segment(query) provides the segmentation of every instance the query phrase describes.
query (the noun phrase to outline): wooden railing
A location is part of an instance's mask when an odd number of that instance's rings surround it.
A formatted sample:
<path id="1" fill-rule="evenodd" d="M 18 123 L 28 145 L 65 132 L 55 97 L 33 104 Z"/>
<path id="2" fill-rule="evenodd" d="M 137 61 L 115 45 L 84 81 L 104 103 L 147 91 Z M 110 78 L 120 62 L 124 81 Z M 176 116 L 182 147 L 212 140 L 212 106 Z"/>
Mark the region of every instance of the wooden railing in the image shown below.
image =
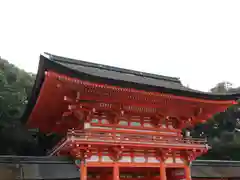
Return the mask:
<path id="1" fill-rule="evenodd" d="M 152 145 L 170 144 L 193 145 L 206 145 L 207 143 L 208 142 L 204 139 L 190 138 L 183 138 L 179 137 L 167 138 L 163 136 L 151 135 L 145 135 L 120 133 L 112 134 L 114 133 L 103 133 L 93 132 L 73 131 L 69 131 L 67 134 L 67 138 L 71 139 L 72 137 L 76 140 L 89 141 L 94 142 L 119 143 L 123 144 L 127 143 L 142 144 L 154 144 Z"/>

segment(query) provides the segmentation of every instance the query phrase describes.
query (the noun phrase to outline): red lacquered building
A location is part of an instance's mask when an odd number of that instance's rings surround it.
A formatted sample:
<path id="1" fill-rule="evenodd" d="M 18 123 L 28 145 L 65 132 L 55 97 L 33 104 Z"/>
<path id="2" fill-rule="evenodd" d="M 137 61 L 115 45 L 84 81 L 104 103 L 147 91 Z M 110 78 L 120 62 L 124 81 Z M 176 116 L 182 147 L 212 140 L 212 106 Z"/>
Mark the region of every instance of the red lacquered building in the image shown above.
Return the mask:
<path id="1" fill-rule="evenodd" d="M 28 121 L 26 125 L 30 128 L 37 128 L 46 134 L 53 133 L 58 134 L 64 137 L 52 150 L 48 155 L 55 156 L 70 156 L 75 159 L 76 164 L 80 169 L 80 180 L 93 180 L 97 179 L 106 180 L 134 180 L 139 179 L 144 180 L 157 179 L 164 180 L 191 179 L 190 164 L 197 157 L 207 152 L 209 148 L 205 139 L 194 139 L 189 136 L 183 137 L 181 132 L 183 128 L 194 126 L 195 124 L 204 122 L 216 113 L 224 111 L 230 106 L 236 102 L 237 95 L 217 95 L 193 90 L 183 86 L 178 78 L 174 78 L 118 68 L 60 57 L 49 54 L 40 56 L 40 63 L 36 80 L 26 113 Z"/>

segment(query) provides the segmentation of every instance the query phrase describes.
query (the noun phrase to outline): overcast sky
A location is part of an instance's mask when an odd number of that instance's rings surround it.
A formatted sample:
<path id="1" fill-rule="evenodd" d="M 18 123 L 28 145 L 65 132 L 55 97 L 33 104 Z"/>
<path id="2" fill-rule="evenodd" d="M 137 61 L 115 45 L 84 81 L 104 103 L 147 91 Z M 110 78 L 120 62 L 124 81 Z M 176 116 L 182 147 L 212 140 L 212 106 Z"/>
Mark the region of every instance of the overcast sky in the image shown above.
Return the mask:
<path id="1" fill-rule="evenodd" d="M 70 1 L 52 0 L 30 1 L 22 0 L 0 0 L 0 56 L 30 72 L 36 72 L 40 53 L 46 52 L 78 59 L 137 70 L 171 76 L 180 77 L 183 83 L 195 89 L 207 91 L 217 83 L 223 81 L 229 81 L 240 87 L 239 69 L 240 65 L 240 1 L 206 0 L 197 1 L 193 0 L 162 1 L 158 0 L 125 0 L 117 1 L 111 0 L 107 1 L 101 0 L 93 1 L 89 0 L 85 1 L 75 0 Z"/>

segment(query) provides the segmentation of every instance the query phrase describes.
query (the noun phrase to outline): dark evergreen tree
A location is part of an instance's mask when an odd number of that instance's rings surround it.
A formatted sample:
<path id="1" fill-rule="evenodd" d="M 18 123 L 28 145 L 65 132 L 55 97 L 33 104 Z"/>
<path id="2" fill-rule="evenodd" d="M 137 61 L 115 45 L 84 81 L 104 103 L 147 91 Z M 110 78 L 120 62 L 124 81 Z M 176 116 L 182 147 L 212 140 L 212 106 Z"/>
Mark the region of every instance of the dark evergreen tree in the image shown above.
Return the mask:
<path id="1" fill-rule="evenodd" d="M 6 60 L 0 59 L 0 137 L 1 143 L 0 150 L 0 154 L 15 154 L 24 155 L 28 148 L 32 148 L 36 146 L 36 140 L 29 131 L 25 128 L 25 126 L 21 124 L 20 119 L 24 111 L 25 106 L 27 102 L 28 95 L 31 91 L 34 81 L 35 77 L 31 74 L 19 69 L 13 65 L 7 62 Z"/>

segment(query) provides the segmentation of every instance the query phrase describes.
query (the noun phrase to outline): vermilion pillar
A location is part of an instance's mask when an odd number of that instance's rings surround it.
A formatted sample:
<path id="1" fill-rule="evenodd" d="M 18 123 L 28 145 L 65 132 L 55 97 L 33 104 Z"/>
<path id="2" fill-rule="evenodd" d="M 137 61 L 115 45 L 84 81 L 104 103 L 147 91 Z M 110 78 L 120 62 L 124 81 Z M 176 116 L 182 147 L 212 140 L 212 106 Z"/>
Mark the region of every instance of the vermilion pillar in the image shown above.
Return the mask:
<path id="1" fill-rule="evenodd" d="M 87 180 L 87 167 L 84 161 L 82 159 L 80 166 L 80 180 Z"/>
<path id="2" fill-rule="evenodd" d="M 185 179 L 187 180 L 191 180 L 191 170 L 190 166 L 185 166 L 184 171 L 185 169 Z"/>
<path id="3" fill-rule="evenodd" d="M 113 169 L 113 180 L 119 180 L 119 166 L 116 164 L 114 164 Z"/>
<path id="4" fill-rule="evenodd" d="M 160 180 L 167 180 L 166 175 L 166 168 L 164 163 L 162 159 L 161 161 L 160 166 Z"/>

